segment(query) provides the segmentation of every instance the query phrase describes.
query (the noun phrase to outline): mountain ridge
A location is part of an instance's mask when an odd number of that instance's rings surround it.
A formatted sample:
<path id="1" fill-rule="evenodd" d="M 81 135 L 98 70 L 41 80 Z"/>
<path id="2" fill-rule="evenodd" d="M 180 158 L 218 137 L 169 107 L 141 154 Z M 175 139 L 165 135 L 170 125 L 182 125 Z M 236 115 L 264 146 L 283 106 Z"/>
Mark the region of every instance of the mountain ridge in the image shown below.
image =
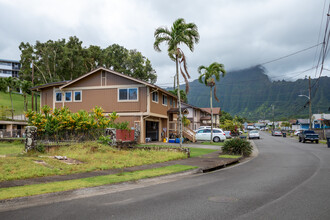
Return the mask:
<path id="1" fill-rule="evenodd" d="M 270 77 L 266 74 L 266 69 L 259 65 L 250 68 L 228 72 L 225 77 L 221 77 L 220 82 L 216 82 L 217 90 L 217 96 L 220 102 L 213 99 L 213 107 L 221 107 L 221 109 L 233 115 L 238 115 L 252 120 L 263 119 L 271 119 L 273 115 L 272 105 L 274 105 L 274 115 L 275 119 L 285 119 L 301 117 L 308 117 L 308 106 L 304 108 L 309 100 L 305 97 L 299 97 L 299 94 L 308 95 L 308 79 L 298 79 L 295 81 L 284 81 L 286 80 L 271 81 Z M 323 112 L 327 113 L 330 106 L 330 77 L 324 76 L 317 79 L 311 79 L 311 85 L 314 85 L 312 89 L 312 107 L 313 113 Z M 197 79 L 189 83 L 190 91 L 188 94 L 188 103 L 200 107 L 209 107 L 209 88 L 202 84 Z M 181 89 L 185 89 L 185 85 L 180 85 Z"/>

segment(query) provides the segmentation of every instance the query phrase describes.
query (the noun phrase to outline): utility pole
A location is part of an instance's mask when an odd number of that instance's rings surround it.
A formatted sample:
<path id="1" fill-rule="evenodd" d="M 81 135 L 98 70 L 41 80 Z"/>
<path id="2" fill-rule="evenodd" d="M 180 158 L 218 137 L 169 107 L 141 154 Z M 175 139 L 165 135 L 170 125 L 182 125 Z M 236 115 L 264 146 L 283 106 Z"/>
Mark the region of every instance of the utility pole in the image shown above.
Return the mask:
<path id="1" fill-rule="evenodd" d="M 312 120 L 311 122 L 312 117 L 312 113 L 311 100 L 312 102 L 311 97 L 311 78 L 309 75 L 309 129 L 312 130 Z"/>
<path id="2" fill-rule="evenodd" d="M 34 85 L 34 62 L 32 59 L 32 88 Z M 31 99 L 32 97 L 31 104 L 31 108 L 33 112 L 34 110 L 34 94 L 32 90 L 31 95 Z"/>
<path id="3" fill-rule="evenodd" d="M 275 129 L 274 118 L 274 105 L 272 104 L 273 118 L 272 117 L 273 123 L 273 131 Z"/>

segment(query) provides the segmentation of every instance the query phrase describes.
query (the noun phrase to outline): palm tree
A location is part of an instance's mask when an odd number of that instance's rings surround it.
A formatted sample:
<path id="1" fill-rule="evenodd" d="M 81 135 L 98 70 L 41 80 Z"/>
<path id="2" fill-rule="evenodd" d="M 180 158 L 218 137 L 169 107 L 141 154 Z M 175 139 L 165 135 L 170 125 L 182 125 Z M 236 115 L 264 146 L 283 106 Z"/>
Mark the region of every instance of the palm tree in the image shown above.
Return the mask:
<path id="1" fill-rule="evenodd" d="M 186 93 L 188 93 L 189 89 L 188 79 L 190 76 L 187 70 L 186 59 L 183 52 L 179 47 L 180 44 L 185 44 L 192 52 L 194 49 L 194 44 L 199 42 L 199 35 L 197 26 L 193 23 L 186 23 L 183 18 L 178 18 L 173 24 L 170 30 L 166 27 L 158 27 L 154 33 L 155 40 L 154 45 L 154 49 L 159 52 L 161 51 L 160 47 L 159 47 L 161 43 L 165 42 L 168 46 L 167 52 L 171 60 L 175 61 L 176 65 L 176 75 L 177 91 L 179 111 L 179 121 L 180 143 L 180 147 L 182 147 L 182 123 L 181 100 L 180 96 L 179 73 L 179 63 L 180 65 L 180 70 L 181 74 L 185 80 L 186 84 Z M 181 64 L 184 64 L 182 69 Z"/>
<path id="2" fill-rule="evenodd" d="M 214 91 L 214 95 L 216 100 L 219 102 L 219 101 L 216 95 L 216 87 L 215 80 L 218 81 L 220 80 L 220 76 L 224 77 L 226 73 L 225 68 L 224 70 L 224 65 L 216 62 L 215 62 L 210 65 L 211 66 L 206 67 L 202 65 L 203 66 L 199 66 L 198 71 L 201 74 L 198 79 L 200 83 L 204 83 L 205 85 L 210 87 L 210 100 L 211 120 L 211 136 L 210 140 L 212 143 L 213 131 L 213 114 L 212 95 L 212 90 Z"/>
<path id="3" fill-rule="evenodd" d="M 22 91 L 24 100 L 24 111 L 27 111 L 28 109 L 27 94 L 31 91 L 32 83 L 32 82 L 26 80 L 22 80 L 21 82 L 20 80 L 20 87 Z"/>
<path id="4" fill-rule="evenodd" d="M 5 77 L 5 81 L 7 88 L 8 86 L 8 91 L 10 96 L 11 104 L 11 110 L 12 120 L 14 120 L 14 111 L 13 104 L 12 95 L 12 91 L 16 89 L 17 87 L 17 79 L 12 77 L 7 77 L 6 79 Z"/>

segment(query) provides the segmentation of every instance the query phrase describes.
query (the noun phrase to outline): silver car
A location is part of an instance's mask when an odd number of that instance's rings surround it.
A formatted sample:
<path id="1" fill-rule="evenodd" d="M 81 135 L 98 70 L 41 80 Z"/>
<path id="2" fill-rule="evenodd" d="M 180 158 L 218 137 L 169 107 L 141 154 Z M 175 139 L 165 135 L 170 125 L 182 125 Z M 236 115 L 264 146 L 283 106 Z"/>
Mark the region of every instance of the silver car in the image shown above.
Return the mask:
<path id="1" fill-rule="evenodd" d="M 260 139 L 260 136 L 259 131 L 255 130 L 251 130 L 250 132 L 249 130 L 248 137 L 250 139 L 256 139 L 254 138 L 259 139 Z"/>

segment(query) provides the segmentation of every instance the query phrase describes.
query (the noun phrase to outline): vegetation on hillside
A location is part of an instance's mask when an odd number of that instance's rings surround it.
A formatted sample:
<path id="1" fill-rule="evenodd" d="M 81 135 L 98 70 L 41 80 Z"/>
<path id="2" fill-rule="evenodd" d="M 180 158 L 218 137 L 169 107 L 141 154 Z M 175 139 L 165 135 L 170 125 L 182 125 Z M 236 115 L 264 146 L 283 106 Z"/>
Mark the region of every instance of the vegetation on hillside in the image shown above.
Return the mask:
<path id="1" fill-rule="evenodd" d="M 274 103 L 274 114 L 275 120 L 287 120 L 291 118 L 308 117 L 308 105 L 304 106 L 308 100 L 303 97 L 297 97 L 301 94 L 308 95 L 308 79 L 300 79 L 293 82 L 289 81 L 271 81 L 266 74 L 266 70 L 261 66 L 252 67 L 252 68 L 229 72 L 228 74 L 221 82 L 217 83 L 218 88 L 217 93 L 220 102 L 214 104 L 214 107 L 221 107 L 224 111 L 228 112 L 232 115 L 238 115 L 246 118 L 250 120 L 267 119 L 272 119 L 273 113 L 271 106 Z M 319 112 L 328 112 L 330 100 L 330 77 L 320 77 L 320 80 L 312 79 L 312 85 L 314 85 L 312 92 L 312 109 L 314 113 Z M 188 95 L 188 100 L 190 104 L 200 107 L 206 107 L 210 105 L 209 96 L 209 89 L 199 83 L 197 79 L 190 83 L 191 91 Z"/>

